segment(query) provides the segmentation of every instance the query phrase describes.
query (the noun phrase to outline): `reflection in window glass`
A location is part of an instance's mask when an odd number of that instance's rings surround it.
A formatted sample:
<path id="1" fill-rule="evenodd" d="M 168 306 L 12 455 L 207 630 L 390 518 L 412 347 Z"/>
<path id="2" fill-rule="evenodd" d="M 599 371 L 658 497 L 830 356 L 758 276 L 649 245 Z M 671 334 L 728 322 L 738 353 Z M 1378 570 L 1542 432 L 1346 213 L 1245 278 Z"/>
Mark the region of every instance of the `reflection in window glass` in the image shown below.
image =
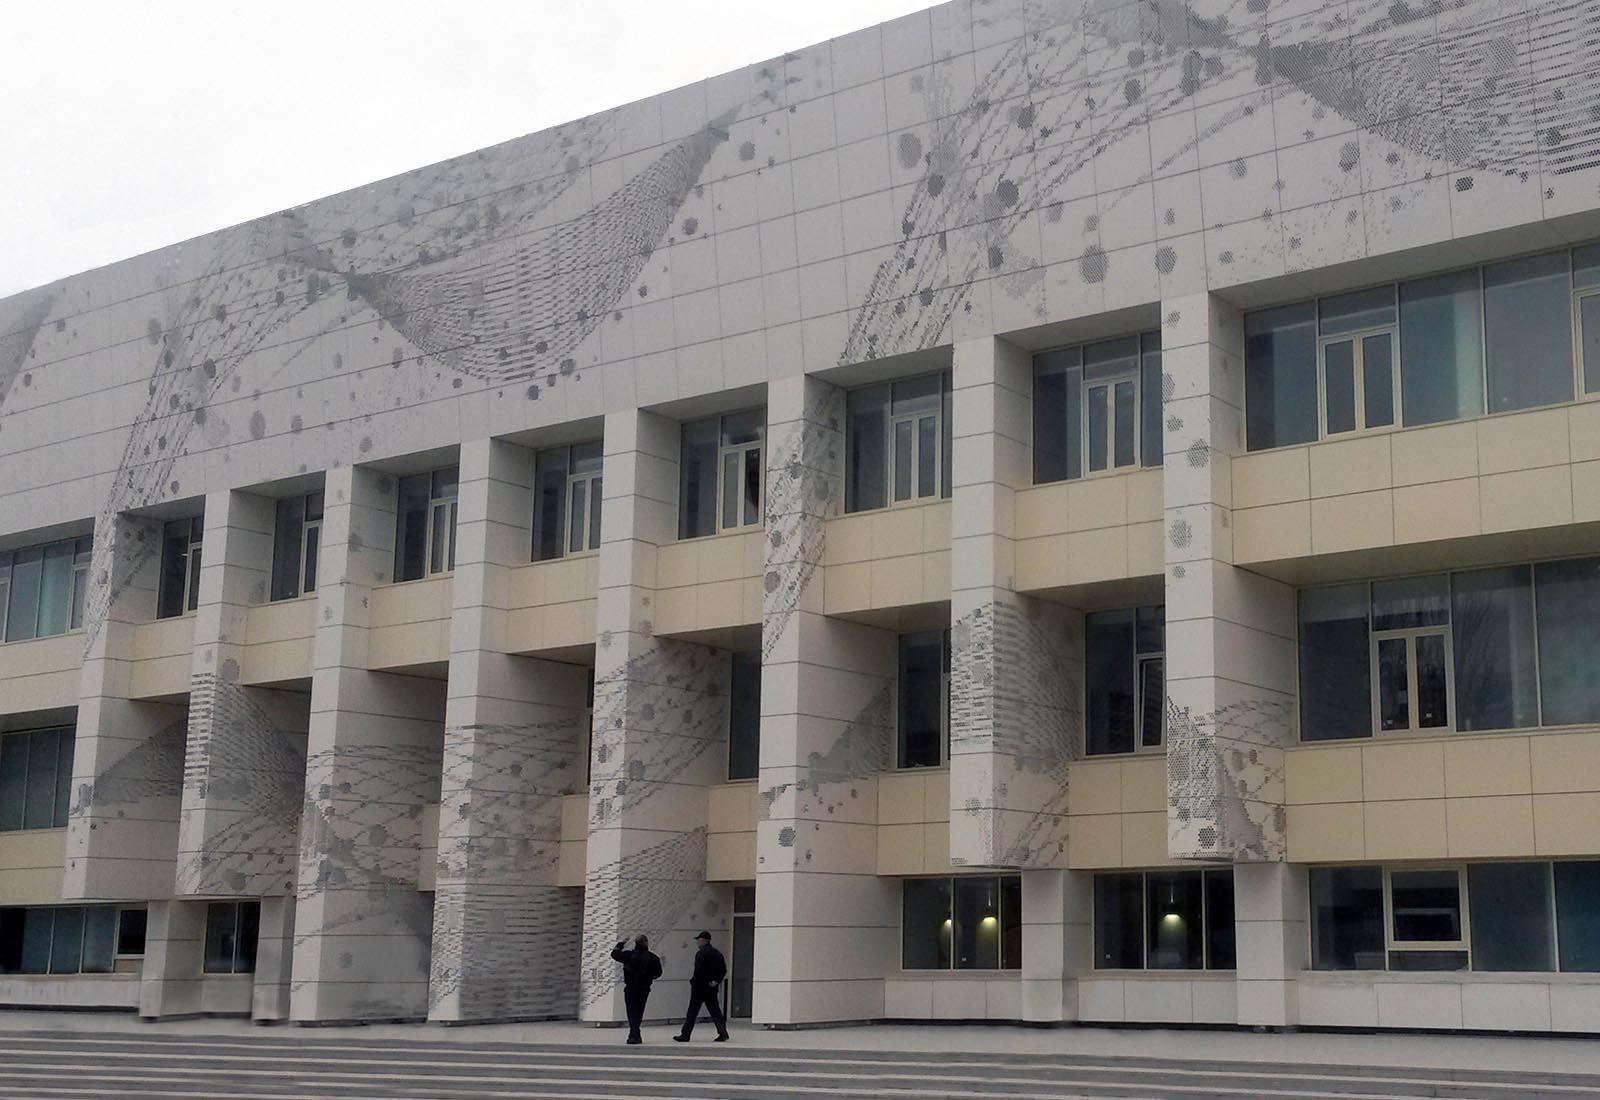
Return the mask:
<path id="1" fill-rule="evenodd" d="M 994 876 L 960 877 L 953 880 L 954 964 L 956 969 L 999 969 L 1001 936 L 1000 919 L 1000 894 L 998 881 Z"/>
<path id="2" fill-rule="evenodd" d="M 119 914 L 116 948 L 116 955 L 142 956 L 145 952 L 147 921 L 147 909 L 122 909 Z"/>
<path id="3" fill-rule="evenodd" d="M 1141 391 L 1140 411 L 1141 427 L 1140 447 L 1143 465 L 1147 467 L 1162 466 L 1164 457 L 1163 389 L 1161 371 L 1161 355 L 1159 334 L 1145 334 L 1141 339 L 1142 350 L 1140 387 Z"/>
<path id="4" fill-rule="evenodd" d="M 1552 919 L 1551 869 L 1548 863 L 1491 863 L 1470 865 L 1467 872 L 1471 933 L 1472 967 L 1478 971 L 1544 972 L 1552 970 L 1555 964 Z"/>
<path id="5" fill-rule="evenodd" d="M 1247 448 L 1253 450 L 1314 441 L 1318 435 L 1317 352 L 1316 306 L 1313 301 L 1251 314 L 1245 318 L 1245 368 Z"/>
<path id="6" fill-rule="evenodd" d="M 1085 617 L 1086 751 L 1090 755 L 1133 752 L 1135 746 L 1136 667 L 1135 662 L 1135 613 L 1132 609 L 1091 613 Z"/>
<path id="7" fill-rule="evenodd" d="M 1376 631 L 1399 630 L 1449 624 L 1449 579 L 1444 575 L 1429 575 L 1372 582 L 1372 629 Z"/>
<path id="8" fill-rule="evenodd" d="M 537 560 L 551 560 L 562 556 L 562 524 L 566 506 L 565 497 L 569 477 L 570 447 L 556 447 L 538 452 L 535 462 L 533 558 Z"/>
<path id="9" fill-rule="evenodd" d="M 887 503 L 886 472 L 888 468 L 887 444 L 884 426 L 887 422 L 890 388 L 886 383 L 850 391 L 846 395 L 846 511 L 851 512 L 884 507 Z"/>
<path id="10" fill-rule="evenodd" d="M 1137 873 L 1095 875 L 1094 883 L 1094 919 L 1095 967 L 1099 969 L 1142 969 L 1144 960 L 1143 930 L 1144 916 L 1144 875 Z"/>
<path id="11" fill-rule="evenodd" d="M 684 423 L 681 430 L 680 485 L 680 538 L 684 539 L 715 534 L 717 527 L 717 499 L 719 439 L 718 419 L 712 418 Z"/>
<path id="12" fill-rule="evenodd" d="M 85 910 L 81 907 L 62 907 L 54 910 L 54 925 L 50 957 L 50 969 L 53 974 L 73 974 L 81 972 Z"/>
<path id="13" fill-rule="evenodd" d="M 1081 382 L 1081 349 L 1074 348 L 1035 356 L 1034 362 L 1033 441 L 1034 463 L 1034 482 L 1040 484 L 1079 477 L 1081 473 L 1079 458 L 1081 443 L 1077 425 L 1077 397 Z"/>
<path id="14" fill-rule="evenodd" d="M 936 767 L 943 763 L 947 714 L 946 680 L 948 673 L 948 631 L 925 631 L 899 635 L 898 708 L 898 738 L 897 767 Z"/>
<path id="15" fill-rule="evenodd" d="M 10 591 L 5 630 L 5 641 L 30 640 L 36 635 L 43 557 L 43 547 L 28 547 L 15 552 L 11 569 Z"/>
<path id="16" fill-rule="evenodd" d="M 1323 350 L 1324 370 L 1325 433 L 1329 435 L 1354 431 L 1356 426 L 1355 346 L 1353 341 L 1345 340 L 1327 344 Z"/>
<path id="17" fill-rule="evenodd" d="M 950 969 L 952 954 L 951 880 L 947 878 L 935 879 L 905 879 L 902 885 L 902 969 Z"/>
<path id="18" fill-rule="evenodd" d="M 1558 862 L 1554 864 L 1554 881 L 1558 932 L 1560 970 L 1567 972 L 1600 973 L 1600 862 Z"/>
<path id="19" fill-rule="evenodd" d="M 1531 572 L 1528 566 L 1512 566 L 1456 573 L 1451 576 L 1456 699 L 1456 728 L 1463 731 L 1523 728 L 1538 724 L 1538 709 Z"/>
<path id="20" fill-rule="evenodd" d="M 395 581 L 417 580 L 425 576 L 427 571 L 427 545 L 428 515 L 431 485 L 431 475 L 424 473 L 399 478 L 397 504 L 395 571 Z"/>
<path id="21" fill-rule="evenodd" d="M 1395 290 L 1391 284 L 1320 299 L 1319 307 L 1319 326 L 1322 337 L 1390 326 L 1396 321 Z"/>
<path id="22" fill-rule="evenodd" d="M 1368 587 L 1363 583 L 1336 587 L 1304 590 L 1299 595 L 1299 681 L 1301 738 L 1308 741 L 1368 736 L 1371 732 L 1368 625 Z"/>
<path id="23" fill-rule="evenodd" d="M 1463 939 L 1459 874 L 1454 869 L 1441 870 L 1396 870 L 1391 873 L 1392 937 L 1395 943 L 1457 943 Z"/>
<path id="24" fill-rule="evenodd" d="M 1377 644 L 1378 658 L 1378 691 L 1380 728 L 1385 731 L 1410 728 L 1410 686 L 1408 677 L 1407 640 L 1402 638 L 1380 639 Z"/>
<path id="25" fill-rule="evenodd" d="M 1573 398 L 1571 289 L 1568 254 L 1564 251 L 1488 265 L 1483 268 L 1488 396 L 1488 411 L 1492 413 L 1569 401 Z"/>
<path id="26" fill-rule="evenodd" d="M 1312 930 L 1312 968 L 1319 970 L 1383 970 L 1385 966 L 1384 908 L 1382 871 L 1380 867 L 1313 868 L 1309 870 Z"/>
<path id="27" fill-rule="evenodd" d="M 1543 725 L 1555 725 L 1600 722 L 1600 689 L 1596 677 L 1600 667 L 1600 556 L 1582 559 L 1541 563 L 1535 567 L 1538 598 L 1538 643 Z"/>
<path id="28" fill-rule="evenodd" d="M 109 973 L 113 970 L 115 953 L 117 917 L 117 909 L 97 906 L 84 909 L 81 973 Z"/>
<path id="29" fill-rule="evenodd" d="M 1481 415 L 1483 408 L 1482 302 L 1477 268 L 1400 284 L 1399 288 L 1402 402 L 1403 422 L 1410 427 Z"/>
<path id="30" fill-rule="evenodd" d="M 1394 421 L 1393 337 L 1390 333 L 1364 337 L 1362 341 L 1364 427 L 1369 428 L 1392 425 Z"/>
<path id="31" fill-rule="evenodd" d="M 1205 964 L 1204 951 L 1203 883 L 1201 874 L 1196 872 L 1153 872 L 1146 875 L 1147 929 L 1147 966 L 1152 969 L 1203 969 Z"/>
<path id="32" fill-rule="evenodd" d="M 56 819 L 55 805 L 57 791 L 58 745 L 56 732 L 52 730 L 38 730 L 28 735 L 29 749 L 28 753 L 23 825 L 23 829 L 42 829 L 54 827 Z"/>

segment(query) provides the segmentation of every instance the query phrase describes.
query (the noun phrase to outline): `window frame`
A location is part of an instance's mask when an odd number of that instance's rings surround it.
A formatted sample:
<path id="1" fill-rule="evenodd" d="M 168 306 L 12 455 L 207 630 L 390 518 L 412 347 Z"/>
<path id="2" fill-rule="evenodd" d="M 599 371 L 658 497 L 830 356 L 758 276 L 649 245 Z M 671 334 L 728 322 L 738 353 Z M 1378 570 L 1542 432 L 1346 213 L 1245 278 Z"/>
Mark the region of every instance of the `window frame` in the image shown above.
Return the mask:
<path id="1" fill-rule="evenodd" d="M 323 490 L 314 490 L 275 501 L 275 509 L 286 501 L 298 500 L 300 504 L 300 529 L 295 562 L 293 594 L 272 596 L 277 589 L 276 554 L 269 580 L 269 602 L 287 602 L 315 594 L 318 586 L 318 570 L 326 502 Z M 317 501 L 316 515 L 312 517 L 312 502 Z M 277 520 L 275 516 L 274 527 L 274 542 L 276 546 Z"/>
<path id="2" fill-rule="evenodd" d="M 1471 971 L 1471 931 L 1469 894 L 1465 863 L 1427 863 L 1399 866 L 1383 865 L 1383 891 L 1386 970 L 1393 971 L 1388 956 L 1395 952 L 1438 953 L 1461 953 L 1467 956 L 1466 971 Z M 1403 874 L 1421 872 L 1449 872 L 1455 874 L 1459 901 L 1460 935 L 1456 941 L 1428 940 L 1399 940 L 1395 933 L 1395 911 L 1393 897 L 1393 877 L 1396 872 Z"/>
<path id="3" fill-rule="evenodd" d="M 1088 366 L 1084 365 L 1079 404 L 1080 418 L 1080 478 L 1118 474 L 1144 468 L 1140 433 L 1143 422 L 1142 367 L 1141 353 L 1136 352 L 1133 365 L 1092 379 L 1087 378 Z M 1133 395 L 1132 436 L 1133 460 L 1126 465 L 1115 462 L 1117 436 L 1116 388 L 1123 383 L 1131 384 Z M 1090 429 L 1091 402 L 1089 398 L 1090 390 L 1104 387 L 1107 395 L 1105 429 L 1106 465 L 1098 470 L 1091 465 L 1093 440 Z"/>
<path id="4" fill-rule="evenodd" d="M 396 477 L 396 538 L 392 555 L 396 566 L 391 571 L 392 583 L 409 583 L 453 574 L 455 566 L 459 493 L 459 465 L 447 465 Z M 405 513 L 401 507 L 401 486 L 407 477 L 427 476 L 429 494 L 422 534 L 423 571 L 421 576 L 403 579 L 396 577 L 402 548 L 400 536 L 403 531 Z M 448 523 L 448 533 L 439 547 L 444 560 L 443 565 L 435 559 L 435 541 L 440 522 Z M 455 477 L 448 495 L 441 495 L 439 488 L 440 475 L 452 471 Z M 441 522 L 441 512 L 448 518 Z"/>
<path id="5" fill-rule="evenodd" d="M 903 631 L 896 634 L 897 647 L 894 704 L 895 737 L 894 772 L 908 772 L 931 768 L 945 768 L 949 767 L 952 725 L 951 714 L 952 653 L 950 627 L 938 628 L 941 634 L 940 683 L 940 728 L 938 760 L 934 764 L 899 764 L 903 754 L 904 736 L 902 694 L 903 666 L 903 637 L 933 633 L 933 630 Z"/>
<path id="6" fill-rule="evenodd" d="M 598 510 L 598 491 L 602 484 L 603 470 L 572 472 L 569 464 L 562 510 L 562 559 L 596 554 L 599 550 L 599 528 L 595 520 Z M 573 488 L 581 482 L 584 486 L 584 508 L 581 541 L 586 545 L 574 550 L 571 544 L 573 512 L 576 495 Z M 593 535 L 594 546 L 588 545 Z"/>
<path id="7" fill-rule="evenodd" d="M 1232 866 L 1199 868 L 1175 866 L 1155 869 L 1107 869 L 1094 871 L 1091 877 L 1091 907 L 1089 931 L 1091 971 L 1106 974 L 1141 974 L 1174 975 L 1228 974 L 1237 972 L 1237 885 Z M 1150 889 L 1149 877 L 1153 874 L 1194 874 L 1200 879 L 1200 929 L 1198 933 L 1202 951 L 1202 968 L 1151 967 L 1150 962 L 1150 930 L 1149 923 Z M 1138 875 L 1140 887 L 1140 904 L 1138 908 L 1141 966 L 1137 968 L 1117 967 L 1100 967 L 1098 957 L 1098 934 L 1100 923 L 1098 880 L 1104 877 Z M 1211 906 L 1212 875 L 1222 872 L 1228 872 L 1235 897 L 1234 912 L 1236 955 L 1234 967 L 1212 967 Z"/>
<path id="8" fill-rule="evenodd" d="M 1153 604 L 1139 604 L 1126 607 L 1103 608 L 1087 613 L 1084 640 L 1085 648 L 1082 679 L 1083 727 L 1082 755 L 1086 759 L 1112 758 L 1164 754 L 1166 750 L 1167 718 L 1165 696 L 1167 683 L 1165 662 L 1167 657 L 1165 601 Z M 1133 707 L 1132 750 L 1119 752 L 1090 752 L 1089 741 L 1092 732 L 1089 720 L 1089 675 L 1087 618 L 1093 614 L 1124 612 L 1130 613 L 1131 648 L 1126 656 L 1131 660 L 1134 692 Z M 1146 685 L 1144 671 L 1148 664 L 1160 664 L 1162 694 L 1159 737 L 1155 743 L 1146 743 L 1144 726 Z M 1158 650 L 1141 651 L 1139 647 L 1140 611 L 1160 611 L 1163 646 Z"/>
<path id="9" fill-rule="evenodd" d="M 1456 733 L 1457 709 L 1454 669 L 1454 621 L 1426 626 L 1378 630 L 1372 627 L 1371 586 L 1368 582 L 1368 635 L 1371 721 L 1373 738 L 1442 735 Z M 1424 636 L 1442 636 L 1444 645 L 1445 686 L 1448 721 L 1440 726 L 1420 727 L 1419 683 L 1417 673 L 1417 640 Z M 1381 664 L 1379 658 L 1380 642 L 1402 640 L 1406 643 L 1407 666 L 1408 726 L 1387 731 L 1382 727 Z M 1447 599 L 1451 592 L 1447 575 Z"/>
<path id="10" fill-rule="evenodd" d="M 60 725 L 11 730 L 0 732 L 0 741 L 11 739 L 26 739 L 27 745 L 22 758 L 21 778 L 18 789 L 22 792 L 18 819 L 20 823 L 16 828 L 0 827 L 0 834 L 54 831 L 67 828 L 70 820 L 71 796 L 71 776 L 67 777 L 65 805 L 62 805 L 62 784 L 60 768 L 63 750 L 62 739 L 71 747 L 70 759 L 76 763 L 76 725 Z M 54 734 L 55 740 L 54 758 L 56 767 L 50 802 L 51 813 L 49 825 L 28 825 L 30 765 L 33 757 L 33 738 L 44 734 Z"/>
<path id="11" fill-rule="evenodd" d="M 758 529 L 764 526 L 766 495 L 764 456 L 765 438 L 737 444 L 718 444 L 717 477 L 716 535 Z M 755 454 L 757 464 L 761 472 L 757 487 L 756 502 L 756 518 L 751 521 L 744 520 L 744 485 L 743 474 L 751 451 Z M 724 522 L 726 510 L 731 502 L 737 520 L 731 525 Z M 733 459 L 734 480 L 730 482 L 726 478 L 730 458 Z"/>
<path id="12" fill-rule="evenodd" d="M 1146 362 L 1153 355 L 1156 359 L 1156 380 L 1161 378 L 1159 366 L 1163 352 L 1160 328 L 1150 328 L 1046 349 L 1033 353 L 1030 362 L 1029 401 L 1037 400 L 1038 361 L 1044 356 L 1077 351 L 1077 365 L 1064 369 L 1076 372 L 1076 393 L 1078 444 L 1078 474 L 1040 481 L 1036 457 L 1030 460 L 1029 487 L 1084 481 L 1093 478 L 1122 475 L 1146 469 L 1159 469 L 1164 463 L 1165 454 L 1147 455 L 1144 436 L 1147 396 L 1145 392 Z M 1108 392 L 1107 417 L 1107 467 L 1096 470 L 1090 468 L 1089 389 L 1093 386 L 1105 386 Z M 1115 465 L 1115 390 L 1117 383 L 1132 382 L 1134 396 L 1132 427 L 1133 462 L 1126 465 Z M 1133 348 L 1129 366 L 1093 379 L 1087 377 L 1089 366 L 1085 354 L 1090 348 L 1131 339 Z M 1036 417 L 1029 417 L 1029 452 L 1037 452 L 1038 421 Z M 1056 428 L 1066 433 L 1068 416 Z M 1159 405 L 1164 399 L 1160 393 L 1154 396 Z M 1070 409 L 1073 398 L 1069 395 L 1067 402 Z"/>
<path id="13" fill-rule="evenodd" d="M 1004 941 L 1006 924 L 1006 880 L 1016 879 L 1020 901 L 1023 884 L 1020 872 L 997 872 L 990 874 L 908 875 L 899 877 L 901 894 L 897 908 L 898 912 L 899 951 L 897 960 L 900 972 L 906 974 L 950 974 L 961 973 L 990 974 L 1021 973 L 1023 948 L 1019 940 L 1017 966 L 1007 968 Z M 948 909 L 945 922 L 950 928 L 949 967 L 909 967 L 905 965 L 906 931 L 904 891 L 908 881 L 945 881 L 948 885 Z M 996 918 L 998 922 L 997 967 L 987 968 L 959 966 L 956 945 L 955 913 L 957 881 L 972 880 L 993 879 L 996 892 Z M 1019 912 L 1017 919 L 1019 930 L 1023 925 L 1023 915 Z"/>
<path id="14" fill-rule="evenodd" d="M 204 514 L 170 521 L 163 525 L 155 618 L 160 621 L 194 614 L 198 607 L 198 591 L 202 561 Z M 183 578 L 180 583 L 179 610 L 163 613 L 168 603 L 169 589 L 168 553 L 178 539 L 183 542 Z M 183 523 L 188 525 L 188 533 L 177 533 L 174 529 Z"/>
<path id="15" fill-rule="evenodd" d="M 214 900 L 207 903 L 207 917 L 202 939 L 202 975 L 220 977 L 253 975 L 256 970 L 259 949 L 260 899 L 233 899 L 229 900 Z M 229 969 L 215 969 L 210 966 L 208 958 L 211 935 L 211 918 L 216 906 L 227 906 L 232 912 L 232 930 L 233 946 Z M 244 949 L 244 939 L 241 933 L 244 926 L 247 908 L 255 906 L 256 941 L 247 953 Z M 248 968 L 242 968 L 242 962 L 248 956 Z"/>
<path id="16" fill-rule="evenodd" d="M 1403 416 L 1400 371 L 1399 324 L 1397 316 L 1396 323 L 1317 336 L 1317 386 L 1319 442 L 1340 440 L 1398 430 Z M 1352 346 L 1353 398 L 1356 425 L 1351 429 L 1334 432 L 1328 428 L 1327 351 L 1331 345 L 1349 342 Z M 1365 343 L 1371 336 L 1389 336 L 1390 354 L 1390 395 L 1392 416 L 1389 424 L 1371 425 L 1366 424 L 1365 375 Z M 1399 284 L 1391 284 L 1397 296 Z"/>
<path id="17" fill-rule="evenodd" d="M 1572 292 L 1572 314 L 1573 332 L 1572 336 L 1575 402 L 1590 402 L 1600 400 L 1600 386 L 1591 391 L 1585 388 L 1585 367 L 1583 339 L 1584 335 L 1582 310 L 1584 302 L 1589 299 L 1600 299 L 1600 284 L 1582 287 L 1574 286 Z M 1572 281 L 1576 283 L 1576 267 L 1569 264 Z"/>
<path id="18" fill-rule="evenodd" d="M 93 535 L 84 535 L 38 544 L 31 544 L 0 551 L 0 644 L 28 641 L 59 636 L 81 630 L 87 597 L 89 568 L 92 557 Z M 41 577 L 40 585 L 36 594 L 31 628 L 28 637 L 8 637 L 13 568 L 17 555 L 36 550 L 39 554 Z M 43 597 L 43 569 L 50 550 L 64 546 L 69 547 L 65 556 L 70 557 L 62 620 L 66 625 L 63 630 L 46 634 L 39 631 L 46 609 Z"/>
<path id="19" fill-rule="evenodd" d="M 118 960 L 126 958 L 142 958 L 143 956 L 122 955 L 117 952 L 122 907 L 116 904 L 70 903 L 31 905 L 5 905 L 6 910 L 41 911 L 49 914 L 49 934 L 44 956 L 46 960 L 43 970 L 21 969 L 7 973 L 4 977 L 38 978 L 49 977 L 67 978 L 104 975 L 116 973 Z M 84 962 L 90 929 L 89 912 L 97 910 L 110 910 L 113 914 L 110 939 L 110 965 L 104 969 L 84 970 Z M 78 918 L 77 968 L 56 970 L 55 963 L 58 917 L 62 911 L 76 911 Z"/>

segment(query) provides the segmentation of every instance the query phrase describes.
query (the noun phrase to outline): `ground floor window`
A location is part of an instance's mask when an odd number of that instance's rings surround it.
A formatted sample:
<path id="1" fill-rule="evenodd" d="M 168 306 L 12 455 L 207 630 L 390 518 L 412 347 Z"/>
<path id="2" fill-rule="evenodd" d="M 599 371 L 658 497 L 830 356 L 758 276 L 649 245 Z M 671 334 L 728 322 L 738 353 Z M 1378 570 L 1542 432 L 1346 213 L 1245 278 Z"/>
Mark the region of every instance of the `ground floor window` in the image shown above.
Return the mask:
<path id="1" fill-rule="evenodd" d="M 1313 969 L 1325 970 L 1461 971 L 1498 972 L 1600 972 L 1600 861 L 1547 862 L 1543 861 L 1398 868 L 1372 866 L 1313 868 L 1310 873 Z"/>
<path id="2" fill-rule="evenodd" d="M 208 906 L 204 966 L 205 973 L 233 974 L 254 972 L 259 928 L 260 904 L 255 901 L 242 902 L 213 902 Z"/>
<path id="3" fill-rule="evenodd" d="M 144 954 L 143 910 L 123 910 L 102 906 L 60 906 L 52 907 L 0 908 L 0 974 L 47 975 L 111 974 L 117 955 Z"/>
<path id="4" fill-rule="evenodd" d="M 1094 883 L 1094 920 L 1095 968 L 1102 969 L 1232 970 L 1236 960 L 1233 883 L 1232 870 L 1180 870 L 1097 874 Z"/>
<path id="5" fill-rule="evenodd" d="M 903 881 L 902 968 L 906 970 L 1005 970 L 1021 968 L 1021 879 L 1019 875 L 907 879 Z"/>

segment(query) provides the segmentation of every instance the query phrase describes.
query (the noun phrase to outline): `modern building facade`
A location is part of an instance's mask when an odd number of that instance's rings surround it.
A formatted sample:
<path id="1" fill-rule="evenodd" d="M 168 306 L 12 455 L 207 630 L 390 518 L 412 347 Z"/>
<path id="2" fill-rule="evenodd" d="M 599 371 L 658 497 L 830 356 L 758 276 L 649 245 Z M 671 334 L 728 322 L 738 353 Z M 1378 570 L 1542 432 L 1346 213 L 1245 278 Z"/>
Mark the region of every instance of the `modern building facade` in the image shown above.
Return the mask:
<path id="1" fill-rule="evenodd" d="M 622 1018 L 615 941 L 646 931 L 680 979 L 703 927 L 732 951 L 731 1009 L 767 1025 L 927 1018 L 1600 1031 L 1600 233 L 1600 5 L 1595 0 L 961 0 L 659 96 L 0 301 L 0 1002 L 133 1008 L 149 1018 L 210 1011 L 301 1022 Z"/>

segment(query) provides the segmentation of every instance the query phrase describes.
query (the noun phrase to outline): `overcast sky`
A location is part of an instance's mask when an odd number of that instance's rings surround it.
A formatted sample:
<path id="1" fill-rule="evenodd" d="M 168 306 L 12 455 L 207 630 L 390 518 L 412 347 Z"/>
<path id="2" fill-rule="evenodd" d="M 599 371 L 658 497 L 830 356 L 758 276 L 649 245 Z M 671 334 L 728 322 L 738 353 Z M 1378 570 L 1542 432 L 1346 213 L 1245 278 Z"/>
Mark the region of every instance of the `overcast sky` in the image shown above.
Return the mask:
<path id="1" fill-rule="evenodd" d="M 0 14 L 0 296 L 681 85 L 932 5 L 930 0 L 272 0 L 66 0 L 29 4 L 6 1 Z"/>

